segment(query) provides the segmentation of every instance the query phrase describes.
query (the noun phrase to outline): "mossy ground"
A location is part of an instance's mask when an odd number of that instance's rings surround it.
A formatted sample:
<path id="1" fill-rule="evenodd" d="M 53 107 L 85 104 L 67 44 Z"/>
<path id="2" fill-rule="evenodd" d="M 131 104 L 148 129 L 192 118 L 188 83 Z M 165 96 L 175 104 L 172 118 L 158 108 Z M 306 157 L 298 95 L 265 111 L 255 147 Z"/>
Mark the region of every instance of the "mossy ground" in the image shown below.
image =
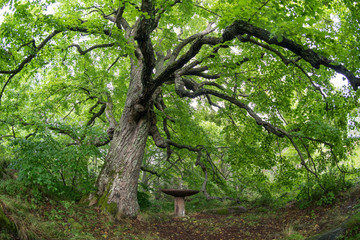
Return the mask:
<path id="1" fill-rule="evenodd" d="M 40 201 L 35 201 L 16 195 L 0 194 L 0 203 L 3 210 L 16 227 L 16 235 L 10 231 L 0 230 L 0 239 L 49 239 L 53 240 L 74 239 L 170 239 L 304 239 L 330 229 L 347 221 L 350 227 L 343 239 L 357 239 L 359 232 L 360 213 L 359 194 L 348 192 L 337 197 L 337 202 L 332 206 L 314 206 L 307 209 L 300 209 L 294 204 L 289 204 L 281 208 L 261 207 L 251 207 L 251 203 L 247 205 L 248 212 L 234 214 L 220 210 L 229 208 L 219 208 L 223 203 L 200 201 L 201 195 L 191 198 L 186 204 L 187 216 L 183 218 L 176 218 L 172 217 L 173 207 L 172 199 L 165 198 L 160 201 L 152 201 L 147 210 L 142 212 L 136 220 L 124 219 L 118 222 L 109 214 L 101 210 L 100 206 L 92 207 L 71 201 L 44 199 Z M 204 211 L 206 204 L 210 208 L 219 209 L 220 213 Z"/>

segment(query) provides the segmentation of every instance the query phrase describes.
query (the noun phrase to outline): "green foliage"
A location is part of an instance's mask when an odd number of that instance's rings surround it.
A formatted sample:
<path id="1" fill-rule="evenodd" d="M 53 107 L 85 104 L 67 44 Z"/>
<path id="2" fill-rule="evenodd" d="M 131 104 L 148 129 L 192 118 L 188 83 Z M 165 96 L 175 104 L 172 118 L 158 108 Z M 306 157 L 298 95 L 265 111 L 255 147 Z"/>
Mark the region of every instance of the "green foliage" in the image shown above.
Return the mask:
<path id="1" fill-rule="evenodd" d="M 327 194 L 323 196 L 317 201 L 317 205 L 321 206 L 330 205 L 334 203 L 335 199 L 335 194 L 332 192 L 328 192 Z"/>
<path id="2" fill-rule="evenodd" d="M 314 178 L 301 185 L 300 189 L 296 197 L 300 207 L 304 208 L 308 207 L 314 203 L 320 206 L 331 205 L 336 202 L 336 197 L 340 191 L 345 190 L 351 187 L 351 182 L 339 179 L 337 175 L 323 175 L 318 181 Z"/>
<path id="3" fill-rule="evenodd" d="M 91 166 L 90 158 L 101 157 L 100 152 L 94 147 L 85 145 L 79 146 L 64 146 L 60 139 L 55 138 L 48 133 L 43 135 L 38 135 L 30 141 L 26 140 L 16 140 L 13 144 L 17 149 L 16 153 L 18 158 L 13 164 L 18 171 L 19 180 L 24 182 L 28 185 L 33 187 L 38 186 L 46 192 L 50 194 L 54 194 L 58 196 L 65 196 L 76 199 L 92 190 L 92 187 L 96 178 L 96 172 L 99 170 L 93 168 L 97 166 Z"/>
<path id="4" fill-rule="evenodd" d="M 267 191 L 268 192 L 261 192 L 260 195 L 261 193 L 260 197 L 256 198 L 255 202 L 254 203 L 255 206 L 270 206 L 274 203 L 275 199 L 272 197 L 271 192 Z"/>
<path id="5" fill-rule="evenodd" d="M 356 213 L 346 222 L 345 229 L 345 233 L 338 237 L 340 238 L 337 239 L 346 240 L 355 240 L 359 238 L 360 236 L 360 213 Z"/>
<path id="6" fill-rule="evenodd" d="M 304 236 L 298 233 L 295 233 L 291 235 L 288 237 L 284 239 L 288 240 L 304 240 L 305 238 Z"/>
<path id="7" fill-rule="evenodd" d="M 0 181 L 0 193 L 12 196 L 19 196 L 23 198 L 25 198 L 28 193 L 28 189 L 23 182 L 13 179 L 7 179 L 9 180 L 4 180 Z"/>
<path id="8" fill-rule="evenodd" d="M 148 193 L 144 192 L 142 192 L 138 191 L 137 193 L 137 197 L 139 205 L 141 210 L 145 210 L 149 208 L 151 206 L 150 197 Z"/>
<path id="9" fill-rule="evenodd" d="M 145 113 L 155 113 L 160 135 L 177 143 L 203 149 L 201 160 L 189 147 L 180 149 L 174 146 L 159 150 L 152 139 L 148 139 L 143 165 L 158 174 L 144 173 L 140 175 L 142 190 L 137 194 L 141 209 L 150 209 L 151 195 L 161 187 L 200 189 L 207 176 L 207 192 L 214 196 L 226 196 L 239 200 L 253 200 L 256 205 L 272 205 L 277 199 L 290 200 L 295 194 L 301 205 L 306 206 L 313 202 L 323 205 L 334 203 L 338 191 L 348 186 L 350 178 L 356 178 L 350 162 L 357 140 L 349 137 L 350 133 L 357 133 L 359 92 L 352 91 L 349 87 L 335 88 L 330 81 L 336 75 L 326 67 L 315 67 L 285 48 L 259 40 L 259 36 L 240 36 L 224 46 L 205 44 L 198 49 L 195 56 L 187 56 L 197 43 L 210 39 L 220 39 L 224 29 L 236 20 L 242 20 L 268 31 L 272 39 L 281 42 L 288 39 L 319 54 L 319 59 L 327 65 L 345 66 L 358 77 L 360 44 L 359 11 L 354 1 L 248 0 L 154 1 L 157 16 L 151 16 L 151 11 L 144 11 L 139 1 L 66 1 L 0 1 L 1 8 L 8 11 L 0 21 L 0 67 L 0 89 L 4 88 L 0 108 L 0 159 L 6 160 L 6 166 L 0 163 L 0 178 L 11 178 L 12 174 L 4 173 L 5 167 L 15 168 L 20 181 L 6 180 L 0 184 L 0 191 L 13 195 L 31 194 L 37 202 L 46 194 L 75 199 L 92 191 L 108 147 L 97 147 L 99 142 L 107 142 L 109 122 L 107 110 L 111 110 L 115 120 L 121 118 L 127 96 L 133 93 L 128 89 L 135 81 L 129 74 L 146 61 L 159 61 L 146 79 L 153 80 L 175 60 L 189 59 L 182 69 L 175 69 L 198 86 L 185 86 L 188 91 L 204 89 L 209 93 L 193 99 L 180 97 L 174 90 L 174 73 L 169 74 L 158 89 L 161 94 L 150 100 Z M 140 19 L 157 19 L 150 37 L 152 56 L 145 56 L 129 29 L 136 30 Z M 207 69 L 203 73 L 220 77 L 210 77 L 182 72 L 193 63 L 196 69 Z M 172 58 L 171 54 L 193 34 L 198 34 Z M 61 31 L 42 47 L 41 44 L 54 29 Z M 200 36 L 209 24 L 215 29 L 205 36 Z M 135 90 L 148 89 L 152 82 L 142 86 L 145 77 Z M 222 94 L 237 101 L 237 105 L 220 98 Z M 273 135 L 268 126 L 285 130 Z M 198 159 L 207 168 L 206 176 L 199 166 Z M 194 198 L 197 205 L 202 206 L 205 201 Z M 111 22 L 120 16 L 125 21 Z M 110 47 L 92 47 L 112 43 Z M 209 94 L 215 90 L 220 94 Z M 93 50 L 84 54 L 85 49 Z"/>
<path id="10" fill-rule="evenodd" d="M 4 234 L 7 233 L 15 233 L 16 231 L 16 225 L 7 217 L 2 208 L 1 206 L 0 208 L 0 233 Z"/>

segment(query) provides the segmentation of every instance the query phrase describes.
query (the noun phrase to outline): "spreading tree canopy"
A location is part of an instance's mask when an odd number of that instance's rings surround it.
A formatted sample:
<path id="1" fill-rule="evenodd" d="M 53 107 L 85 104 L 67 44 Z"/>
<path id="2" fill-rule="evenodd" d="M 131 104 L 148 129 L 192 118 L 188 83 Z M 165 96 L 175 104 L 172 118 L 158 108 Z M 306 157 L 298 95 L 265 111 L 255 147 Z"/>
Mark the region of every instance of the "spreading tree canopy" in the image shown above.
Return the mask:
<path id="1" fill-rule="evenodd" d="M 190 168 L 195 164 L 203 171 L 202 191 L 207 198 L 212 198 L 207 191 L 208 170 L 229 173 L 223 178 L 240 179 L 245 172 L 271 168 L 276 165 L 285 171 L 298 164 L 313 178 L 319 180 L 322 189 L 328 188 L 320 179 L 327 167 L 320 164 L 322 160 L 344 171 L 339 164 L 353 147 L 349 134 L 355 129 L 360 81 L 360 5 L 354 0 L 240 0 L 114 0 L 48 0 L 16 1 L 1 0 L 1 5 L 0 94 L 0 156 L 8 155 L 19 145 L 18 164 L 24 171 L 37 162 L 38 169 L 26 172 L 23 177 L 33 180 L 41 173 L 50 182 L 57 177 L 65 185 L 74 184 L 82 175 L 80 166 L 105 153 L 105 161 L 96 183 L 96 190 L 90 197 L 92 204 L 97 204 L 118 217 L 126 216 L 135 217 L 139 209 L 136 197 L 140 168 L 157 176 L 161 173 L 142 165 L 145 150 L 167 162 L 172 162 L 169 168 L 183 163 L 184 154 L 191 161 Z M 341 89 L 335 88 L 330 81 L 337 76 L 341 76 L 349 83 Z M 226 162 L 219 171 L 214 164 L 215 159 Z"/>

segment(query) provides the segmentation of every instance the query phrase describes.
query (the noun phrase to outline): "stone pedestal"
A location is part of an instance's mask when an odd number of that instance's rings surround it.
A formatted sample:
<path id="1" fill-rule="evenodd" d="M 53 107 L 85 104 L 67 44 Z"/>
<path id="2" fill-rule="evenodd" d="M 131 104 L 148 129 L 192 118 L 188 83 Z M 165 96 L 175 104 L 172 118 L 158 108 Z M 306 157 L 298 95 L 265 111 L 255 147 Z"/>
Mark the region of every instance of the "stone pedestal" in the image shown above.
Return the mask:
<path id="1" fill-rule="evenodd" d="M 180 217 L 184 217 L 185 215 L 185 198 L 183 197 L 175 197 L 174 206 L 175 212 L 174 210 L 175 216 Z"/>
<path id="2" fill-rule="evenodd" d="M 162 189 L 161 191 L 165 193 L 174 197 L 174 213 L 176 217 L 184 217 L 185 215 L 185 198 L 186 196 L 190 196 L 198 193 L 200 191 L 196 190 L 192 190 L 178 189 Z"/>

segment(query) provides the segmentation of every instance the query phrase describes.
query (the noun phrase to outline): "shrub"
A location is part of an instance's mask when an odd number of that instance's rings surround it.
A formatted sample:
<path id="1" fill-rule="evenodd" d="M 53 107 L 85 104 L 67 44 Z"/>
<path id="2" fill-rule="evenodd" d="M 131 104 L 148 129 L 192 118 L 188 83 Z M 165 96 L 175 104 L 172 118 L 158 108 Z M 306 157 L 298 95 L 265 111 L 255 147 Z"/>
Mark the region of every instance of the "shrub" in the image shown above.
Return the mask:
<path id="1" fill-rule="evenodd" d="M 25 197 L 27 194 L 28 188 L 26 187 L 24 183 L 14 179 L 10 179 L 6 180 L 0 181 L 0 193 L 3 194 L 7 195 Z"/>
<path id="2" fill-rule="evenodd" d="M 89 164 L 89 159 L 96 157 L 101 157 L 99 150 L 95 147 L 90 145 L 68 146 L 59 140 L 54 138 L 50 135 L 43 134 L 37 136 L 30 141 L 22 139 L 15 140 L 13 144 L 17 148 L 16 155 L 17 158 L 13 165 L 18 171 L 19 180 L 26 183 L 26 185 L 32 189 L 38 188 L 44 193 L 60 197 L 66 197 L 72 199 L 79 199 L 82 195 L 92 191 L 95 180 L 95 177 Z"/>
<path id="3" fill-rule="evenodd" d="M 137 197 L 139 205 L 141 210 L 145 210 L 149 208 L 151 206 L 150 197 L 148 193 L 144 192 L 142 192 L 138 191 L 137 193 Z"/>

